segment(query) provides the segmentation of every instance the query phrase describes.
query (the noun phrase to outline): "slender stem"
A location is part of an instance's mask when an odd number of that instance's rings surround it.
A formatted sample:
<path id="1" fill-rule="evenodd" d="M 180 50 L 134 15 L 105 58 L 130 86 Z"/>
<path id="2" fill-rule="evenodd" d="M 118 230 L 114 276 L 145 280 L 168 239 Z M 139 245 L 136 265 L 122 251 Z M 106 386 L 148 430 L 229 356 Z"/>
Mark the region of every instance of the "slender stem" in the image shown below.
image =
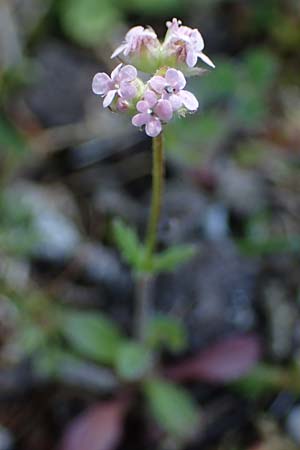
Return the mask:
<path id="1" fill-rule="evenodd" d="M 157 230 L 161 207 L 164 176 L 164 165 L 163 142 L 163 133 L 161 133 L 156 137 L 154 137 L 152 141 L 153 155 L 152 178 L 152 191 L 151 210 L 149 219 L 148 226 L 146 241 L 146 255 L 147 263 L 151 261 L 153 253 L 155 249 L 157 237 Z"/>
<path id="2" fill-rule="evenodd" d="M 135 334 L 137 338 L 140 342 L 144 342 L 146 337 L 147 329 L 148 322 L 151 315 L 151 303 L 152 296 L 153 278 L 151 274 L 138 274 L 135 281 L 135 294 L 136 300 L 135 319 Z"/>
<path id="3" fill-rule="evenodd" d="M 157 230 L 161 207 L 164 176 L 163 133 L 154 138 L 152 142 L 153 148 L 152 187 L 152 194 L 151 207 L 146 238 L 146 264 L 151 267 L 152 256 L 155 249 L 157 237 Z M 135 325 L 135 332 L 138 339 L 142 342 L 145 340 L 148 322 L 152 312 L 153 283 L 154 279 L 153 274 L 149 273 L 143 273 L 136 276 L 136 290 L 135 294 L 136 298 Z"/>

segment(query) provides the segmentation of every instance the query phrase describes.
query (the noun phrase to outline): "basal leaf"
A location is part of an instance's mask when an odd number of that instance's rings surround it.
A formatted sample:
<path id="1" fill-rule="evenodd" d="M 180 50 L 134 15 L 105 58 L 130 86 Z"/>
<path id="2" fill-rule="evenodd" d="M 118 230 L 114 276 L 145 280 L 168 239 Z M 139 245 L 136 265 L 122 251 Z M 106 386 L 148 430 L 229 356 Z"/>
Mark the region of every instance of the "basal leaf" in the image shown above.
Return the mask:
<path id="1" fill-rule="evenodd" d="M 191 437 L 196 430 L 199 419 L 199 415 L 196 404 L 193 399 L 186 390 L 179 386 L 160 379 L 153 379 L 146 382 L 145 387 L 145 391 L 150 410 L 161 428 L 170 434 L 180 439 L 185 439 Z"/>
<path id="2" fill-rule="evenodd" d="M 85 356 L 106 364 L 112 364 L 115 360 L 122 338 L 120 332 L 112 322 L 97 312 L 98 313 L 82 312 L 71 312 L 66 315 L 63 326 L 63 332 L 65 336 L 70 343 L 77 351 Z"/>

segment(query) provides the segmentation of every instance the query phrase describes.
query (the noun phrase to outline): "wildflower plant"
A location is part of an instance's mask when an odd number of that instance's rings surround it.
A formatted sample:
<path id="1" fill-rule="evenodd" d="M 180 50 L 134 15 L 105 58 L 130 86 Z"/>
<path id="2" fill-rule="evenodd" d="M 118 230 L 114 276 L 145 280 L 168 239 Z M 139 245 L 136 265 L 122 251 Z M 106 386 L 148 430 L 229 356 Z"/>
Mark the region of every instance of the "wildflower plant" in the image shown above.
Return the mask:
<path id="1" fill-rule="evenodd" d="M 118 247 L 136 275 L 137 285 L 137 302 L 136 327 L 139 338 L 143 340 L 145 334 L 150 313 L 149 308 L 149 284 L 154 272 L 172 270 L 179 264 L 190 258 L 194 251 L 190 246 L 173 247 L 158 254 L 155 253 L 164 179 L 164 162 L 163 133 L 165 125 L 175 117 L 183 117 L 197 111 L 199 104 L 197 98 L 186 87 L 186 76 L 196 73 L 201 73 L 201 69 L 195 67 L 199 59 L 214 69 L 214 63 L 203 53 L 204 41 L 199 31 L 183 25 L 181 21 L 174 18 L 166 23 L 167 29 L 163 42 L 160 42 L 154 30 L 149 27 L 136 26 L 128 31 L 123 41 L 113 53 L 111 59 L 117 58 L 121 61 L 112 72 L 110 76 L 104 72 L 95 74 L 92 84 L 92 91 L 103 99 L 103 107 L 130 116 L 132 125 L 142 130 L 153 139 L 153 176 L 151 209 L 145 243 L 141 243 L 133 230 L 119 221 L 115 223 L 115 234 Z M 148 81 L 143 81 L 139 76 L 138 70 L 148 75 Z"/>
<path id="2" fill-rule="evenodd" d="M 84 318 L 82 313 L 66 319 L 64 330 L 68 339 L 80 350 L 103 362 L 103 355 L 100 351 L 101 344 L 109 342 L 108 360 L 104 360 L 104 364 L 111 364 L 120 378 L 127 382 L 139 382 L 151 411 L 165 431 L 182 442 L 191 437 L 199 420 L 197 406 L 186 391 L 173 383 L 166 381 L 160 376 L 157 364 L 159 353 L 163 347 L 173 352 L 184 350 L 186 343 L 185 329 L 176 320 L 163 316 L 152 316 L 151 305 L 153 281 L 156 273 L 175 269 L 180 264 L 189 259 L 194 253 L 194 248 L 190 246 L 176 246 L 156 253 L 157 231 L 161 207 L 164 179 L 164 157 L 163 134 L 166 124 L 176 117 L 183 117 L 197 111 L 199 104 L 193 93 L 186 89 L 187 82 L 186 77 L 192 74 L 201 73 L 201 69 L 195 67 L 199 60 L 214 68 L 213 62 L 203 53 L 204 41 L 199 31 L 182 25 L 181 21 L 174 19 L 167 23 L 167 32 L 162 43 L 152 28 L 137 26 L 128 31 L 123 42 L 113 53 L 111 57 L 121 60 L 110 75 L 104 72 L 95 74 L 92 84 L 92 91 L 102 98 L 103 107 L 117 113 L 126 114 L 131 118 L 132 125 L 142 130 L 151 138 L 153 143 L 152 198 L 149 219 L 144 243 L 140 241 L 136 233 L 132 228 L 118 220 L 114 224 L 114 233 L 117 244 L 123 256 L 131 267 L 135 277 L 136 293 L 135 336 L 129 339 L 122 335 L 113 324 L 109 324 L 107 320 L 98 320 L 95 315 Z M 139 71 L 148 74 L 148 81 L 139 77 Z M 99 345 L 94 340 L 94 336 L 98 336 Z M 179 407 L 174 411 L 174 403 Z"/>

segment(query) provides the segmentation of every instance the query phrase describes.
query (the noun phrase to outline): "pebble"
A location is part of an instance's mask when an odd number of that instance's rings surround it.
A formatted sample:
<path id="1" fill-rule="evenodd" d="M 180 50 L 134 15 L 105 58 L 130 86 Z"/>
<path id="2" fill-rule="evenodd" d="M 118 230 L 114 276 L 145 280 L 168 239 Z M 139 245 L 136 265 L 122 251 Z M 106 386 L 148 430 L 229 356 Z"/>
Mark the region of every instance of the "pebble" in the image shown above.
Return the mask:
<path id="1" fill-rule="evenodd" d="M 12 450 L 13 446 L 13 438 L 11 434 L 7 429 L 0 425 L 0 450 Z"/>
<path id="2" fill-rule="evenodd" d="M 286 426 L 288 432 L 290 436 L 296 443 L 300 445 L 300 405 L 298 405 L 293 408 L 289 414 L 287 419 Z"/>

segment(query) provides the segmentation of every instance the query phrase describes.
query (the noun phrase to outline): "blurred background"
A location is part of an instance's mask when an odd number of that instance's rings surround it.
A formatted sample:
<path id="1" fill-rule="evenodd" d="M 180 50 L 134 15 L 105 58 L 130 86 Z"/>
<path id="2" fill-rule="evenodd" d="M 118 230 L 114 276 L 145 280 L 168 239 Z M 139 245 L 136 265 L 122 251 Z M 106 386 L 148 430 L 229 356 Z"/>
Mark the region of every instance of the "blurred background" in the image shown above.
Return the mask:
<path id="1" fill-rule="evenodd" d="M 193 375 L 188 387 L 204 416 L 197 438 L 186 448 L 224 450 L 291 450 L 300 448 L 300 156 L 300 0 L 66 0 L 0 0 L 0 450 L 95 450 L 172 448 L 160 443 L 157 430 L 136 399 L 121 429 L 110 427 L 110 409 L 89 424 L 90 441 L 79 442 L 82 424 L 71 421 L 97 401 L 114 397 L 116 379 L 86 355 L 73 355 L 56 331 L 64 308 L 103 312 L 127 333 L 131 333 L 134 287 L 130 271 L 117 252 L 111 233 L 111 221 L 118 216 L 144 235 L 151 189 L 151 140 L 131 126 L 129 119 L 102 109 L 100 100 L 90 91 L 93 74 L 112 70 L 115 64 L 109 57 L 131 25 L 151 25 L 162 39 L 166 21 L 175 17 L 200 30 L 206 43 L 205 51 L 216 64 L 216 69 L 189 81 L 189 88 L 200 101 L 200 110 L 192 116 L 169 124 L 166 129 L 167 179 L 159 237 L 160 249 L 179 243 L 194 243 L 199 249 L 198 255 L 173 273 L 158 275 L 153 296 L 157 311 L 172 314 L 187 327 L 188 348 L 180 356 L 165 355 L 168 362 L 212 348 L 217 353 L 213 369 Z M 238 339 L 246 334 L 227 377 L 226 363 L 235 352 L 217 343 L 229 336 Z M 240 380 L 240 368 L 251 364 L 251 372 Z M 100 424 L 105 423 L 111 435 L 98 435 Z M 201 363 L 207 363 L 202 352 Z"/>

